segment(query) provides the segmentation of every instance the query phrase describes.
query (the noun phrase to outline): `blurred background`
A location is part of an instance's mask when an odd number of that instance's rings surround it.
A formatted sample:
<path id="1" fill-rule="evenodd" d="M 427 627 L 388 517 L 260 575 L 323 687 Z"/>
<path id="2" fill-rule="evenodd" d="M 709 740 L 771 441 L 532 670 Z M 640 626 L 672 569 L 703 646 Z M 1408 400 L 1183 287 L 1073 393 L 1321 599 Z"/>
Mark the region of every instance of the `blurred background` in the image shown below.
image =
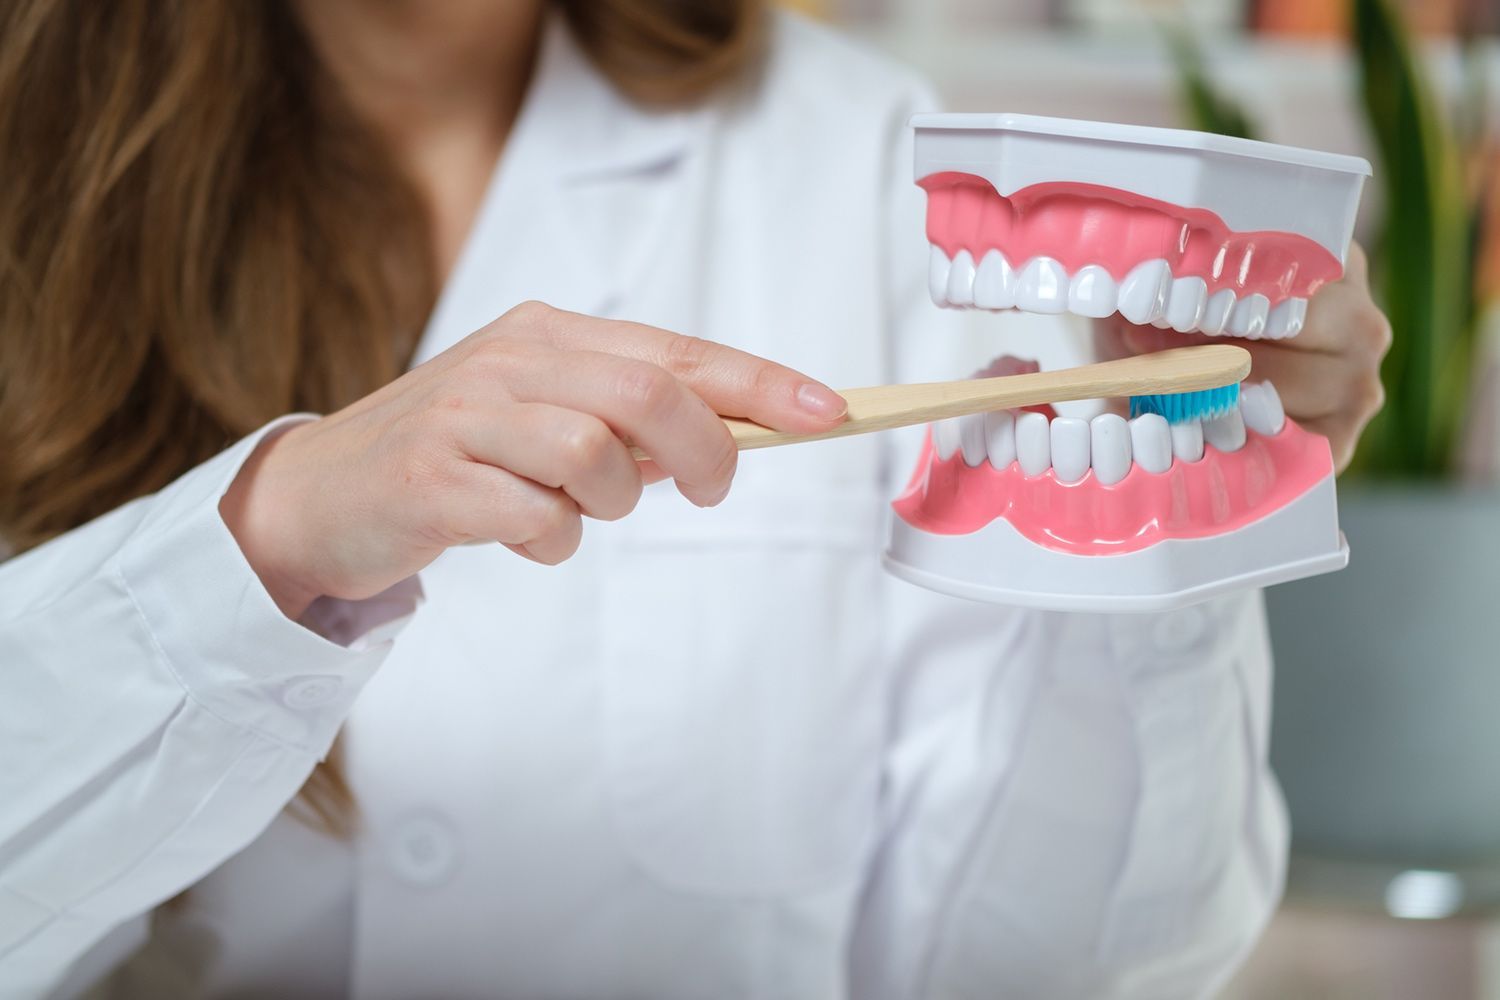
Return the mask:
<path id="1" fill-rule="evenodd" d="M 1286 902 L 1257 952 L 1223 996 L 1253 1000 L 1500 1000 L 1500 258 L 1500 0 L 800 0 L 792 5 L 840 26 L 923 71 L 939 86 L 950 110 L 1005 111 L 1198 128 L 1365 156 L 1375 164 L 1356 237 L 1369 249 L 1376 296 L 1392 319 L 1396 340 L 1384 370 L 1388 403 L 1340 486 L 1341 518 L 1353 552 L 1350 571 L 1273 589 L 1267 597 L 1278 664 L 1272 754 L 1293 816 L 1294 844 Z"/>

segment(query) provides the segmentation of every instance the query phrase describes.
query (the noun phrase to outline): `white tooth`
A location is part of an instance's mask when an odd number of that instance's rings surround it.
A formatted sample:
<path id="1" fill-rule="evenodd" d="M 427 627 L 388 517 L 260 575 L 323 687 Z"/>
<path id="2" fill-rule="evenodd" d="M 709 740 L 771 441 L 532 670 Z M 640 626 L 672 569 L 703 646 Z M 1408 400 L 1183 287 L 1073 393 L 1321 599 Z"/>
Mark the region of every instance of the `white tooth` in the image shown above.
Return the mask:
<path id="1" fill-rule="evenodd" d="M 1017 414 L 1015 426 L 1017 458 L 1024 474 L 1028 476 L 1041 475 L 1052 465 L 1049 421 L 1044 414 L 1028 411 Z"/>
<path id="2" fill-rule="evenodd" d="M 976 467 L 984 462 L 986 458 L 985 423 L 983 414 L 964 415 L 960 420 L 960 447 L 965 463 L 970 467 Z"/>
<path id="3" fill-rule="evenodd" d="M 1016 286 L 1016 307 L 1022 310 L 1037 313 L 1061 314 L 1067 309 L 1069 293 L 1069 281 L 1065 270 L 1059 262 L 1047 257 L 1035 257 L 1022 268 Z"/>
<path id="4" fill-rule="evenodd" d="M 946 290 L 951 263 L 949 259 L 939 247 L 931 244 L 929 259 L 929 291 L 932 301 L 939 306 L 946 306 L 948 303 Z"/>
<path id="5" fill-rule="evenodd" d="M 1172 464 L 1172 438 L 1168 423 L 1160 414 L 1145 413 L 1130 420 L 1131 449 L 1134 461 L 1149 472 L 1159 474 L 1167 472 Z"/>
<path id="6" fill-rule="evenodd" d="M 1228 453 L 1238 451 L 1246 442 L 1246 426 L 1240 410 L 1234 407 L 1226 413 L 1203 423 L 1202 432 L 1205 442 L 1221 452 Z"/>
<path id="7" fill-rule="evenodd" d="M 1016 274 L 998 250 L 992 249 L 984 254 L 977 270 L 973 286 L 973 300 L 977 307 L 994 310 L 1009 309 L 1015 307 L 1015 290 Z"/>
<path id="8" fill-rule="evenodd" d="M 1273 339 L 1280 339 L 1294 337 L 1300 332 L 1304 324 L 1308 303 L 1306 299 L 1293 297 L 1283 301 L 1271 309 L 1266 326 L 1266 337 Z"/>
<path id="9" fill-rule="evenodd" d="M 1278 395 L 1269 383 L 1246 383 L 1241 386 L 1239 407 L 1246 426 L 1260 435 L 1273 436 L 1280 432 L 1286 421 Z"/>
<path id="10" fill-rule="evenodd" d="M 947 281 L 946 295 L 949 303 L 956 306 L 968 306 L 973 304 L 973 286 L 975 275 L 975 266 L 968 250 L 960 250 L 953 258 Z"/>
<path id="11" fill-rule="evenodd" d="M 1118 309 L 1129 322 L 1136 324 L 1146 324 L 1163 315 L 1172 278 L 1169 264 L 1160 258 L 1138 264 L 1120 284 Z"/>
<path id="12" fill-rule="evenodd" d="M 1008 409 L 984 413 L 985 439 L 986 447 L 989 463 L 997 469 L 1005 469 L 1015 461 L 1017 456 L 1017 448 L 1015 424 L 1015 414 Z"/>
<path id="13" fill-rule="evenodd" d="M 1241 385 L 1238 404 L 1245 426 L 1258 434 L 1269 436 L 1275 433 L 1271 426 L 1271 416 L 1264 391 L 1259 384 L 1246 382 Z"/>
<path id="14" fill-rule="evenodd" d="M 1254 293 L 1238 301 L 1232 310 L 1228 325 L 1228 331 L 1232 336 L 1250 339 L 1259 339 L 1264 335 L 1269 308 L 1269 300 L 1265 295 Z"/>
<path id="15" fill-rule="evenodd" d="M 1202 332 L 1212 335 L 1217 335 L 1223 332 L 1236 301 L 1236 297 L 1232 289 L 1222 289 L 1209 297 L 1205 307 L 1204 315 L 1199 324 L 1199 328 Z"/>
<path id="16" fill-rule="evenodd" d="M 1093 418 L 1090 424 L 1090 461 L 1096 478 L 1101 485 L 1109 485 L 1119 482 L 1129 473 L 1131 465 L 1131 430 L 1124 417 L 1110 412 Z"/>
<path id="17" fill-rule="evenodd" d="M 1174 279 L 1167 302 L 1166 317 L 1171 327 L 1178 332 L 1186 333 L 1196 329 L 1203 316 L 1207 301 L 1207 286 L 1204 278 L 1193 276 Z"/>
<path id="18" fill-rule="evenodd" d="M 1170 321 L 1164 316 L 1159 316 L 1151 321 L 1151 325 L 1159 329 L 1166 329 L 1170 328 Z"/>
<path id="19" fill-rule="evenodd" d="M 1265 397 L 1269 405 L 1272 417 L 1271 424 L 1277 433 L 1284 427 L 1286 420 L 1283 404 L 1272 382 L 1268 380 L 1261 384 Z"/>
<path id="20" fill-rule="evenodd" d="M 1087 265 L 1079 270 L 1071 279 L 1068 295 L 1068 310 L 1074 314 L 1094 318 L 1107 317 L 1115 311 L 1118 299 L 1118 286 L 1108 271 L 1100 265 Z"/>
<path id="21" fill-rule="evenodd" d="M 1089 470 L 1089 451 L 1090 429 L 1088 421 L 1078 418 L 1056 417 L 1050 424 L 1052 463 L 1058 482 L 1073 483 L 1082 479 Z"/>
<path id="22" fill-rule="evenodd" d="M 936 422 L 932 426 L 933 442 L 939 460 L 946 460 L 959 450 L 961 437 L 960 418 L 950 418 Z"/>
<path id="23" fill-rule="evenodd" d="M 1174 459 L 1190 462 L 1199 461 L 1203 456 L 1203 427 L 1199 421 L 1190 421 L 1185 423 L 1171 424 L 1169 429 Z"/>

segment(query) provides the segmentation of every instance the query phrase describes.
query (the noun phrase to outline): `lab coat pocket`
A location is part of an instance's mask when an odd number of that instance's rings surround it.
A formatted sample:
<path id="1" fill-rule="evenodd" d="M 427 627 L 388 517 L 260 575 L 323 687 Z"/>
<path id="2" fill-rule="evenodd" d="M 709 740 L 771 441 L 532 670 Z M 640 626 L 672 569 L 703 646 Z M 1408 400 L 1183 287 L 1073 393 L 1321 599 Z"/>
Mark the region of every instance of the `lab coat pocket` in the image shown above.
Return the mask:
<path id="1" fill-rule="evenodd" d="M 872 485 L 752 482 L 743 474 L 729 500 L 713 511 L 699 511 L 659 487 L 649 492 L 638 511 L 621 526 L 604 589 L 604 725 L 613 818 L 622 847 L 649 876 L 682 891 L 749 896 L 802 892 L 857 878 L 872 833 L 878 772 L 884 684 L 877 631 L 878 538 L 884 505 Z"/>

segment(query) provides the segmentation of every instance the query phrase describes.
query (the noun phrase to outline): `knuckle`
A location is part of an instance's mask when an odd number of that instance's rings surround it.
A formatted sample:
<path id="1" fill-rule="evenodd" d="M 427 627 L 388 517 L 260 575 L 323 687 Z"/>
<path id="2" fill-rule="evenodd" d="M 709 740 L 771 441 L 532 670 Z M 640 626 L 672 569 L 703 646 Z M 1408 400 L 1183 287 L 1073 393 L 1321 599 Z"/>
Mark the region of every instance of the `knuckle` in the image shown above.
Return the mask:
<path id="1" fill-rule="evenodd" d="M 1384 313 L 1375 309 L 1375 320 L 1374 324 L 1375 336 L 1375 344 L 1381 357 L 1384 357 L 1391 347 L 1394 339 L 1394 333 L 1392 325 Z"/>
<path id="2" fill-rule="evenodd" d="M 558 310 L 538 300 L 526 300 L 514 306 L 504 314 L 502 318 L 523 327 L 538 326 L 545 326 L 551 323 Z"/>
<path id="3" fill-rule="evenodd" d="M 514 306 L 492 323 L 490 328 L 494 335 L 487 339 L 493 344 L 528 340 L 535 341 L 549 341 L 554 335 L 561 311 L 541 301 L 527 300 Z"/>
<path id="4" fill-rule="evenodd" d="M 540 538 L 564 535 L 575 529 L 580 514 L 575 505 L 561 496 L 553 496 L 539 506 L 536 519 L 534 538 Z"/>
<path id="5" fill-rule="evenodd" d="M 666 347 L 663 367 L 669 372 L 680 378 L 692 375 L 700 371 L 708 365 L 714 346 L 708 341 L 698 337 L 679 335 L 670 339 Z"/>
<path id="6" fill-rule="evenodd" d="M 576 471 L 589 471 L 597 468 L 604 463 L 613 447 L 615 438 L 605 425 L 597 421 L 579 421 L 564 430 L 557 444 L 566 465 Z"/>
<path id="7" fill-rule="evenodd" d="M 663 369 L 643 364 L 635 364 L 627 367 L 620 377 L 617 391 L 622 403 L 636 413 L 654 417 L 665 412 L 674 404 L 678 394 L 678 387 L 675 379 Z"/>

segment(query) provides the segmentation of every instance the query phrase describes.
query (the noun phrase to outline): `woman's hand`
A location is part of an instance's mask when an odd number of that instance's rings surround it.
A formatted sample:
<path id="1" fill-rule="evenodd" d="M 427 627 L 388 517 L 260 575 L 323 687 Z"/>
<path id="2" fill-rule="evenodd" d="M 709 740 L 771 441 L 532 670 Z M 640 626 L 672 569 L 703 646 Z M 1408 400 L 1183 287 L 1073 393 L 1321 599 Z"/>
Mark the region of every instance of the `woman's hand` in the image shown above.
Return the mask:
<path id="1" fill-rule="evenodd" d="M 1304 328 L 1296 337 L 1284 340 L 1234 341 L 1253 355 L 1251 379 L 1272 381 L 1288 414 L 1308 429 L 1329 438 L 1336 467 L 1341 472 L 1351 460 L 1361 431 L 1383 405 L 1384 393 L 1379 376 L 1380 363 L 1391 343 L 1391 326 L 1369 295 L 1366 257 L 1357 243 L 1350 246 L 1344 278 L 1323 288 L 1310 300 Z M 1112 318 L 1113 326 L 1105 329 L 1102 354 L 1143 353 L 1189 344 L 1223 342 L 1224 338 L 1127 325 L 1117 316 Z M 1119 352 L 1109 341 L 1116 340 L 1126 349 Z"/>
<path id="2" fill-rule="evenodd" d="M 582 516 L 614 520 L 633 510 L 648 479 L 672 477 L 683 496 L 703 507 L 725 498 L 737 465 L 737 448 L 718 415 L 744 417 L 777 429 L 811 433 L 840 422 L 847 406 L 834 391 L 790 369 L 727 347 L 637 324 L 602 320 L 526 302 L 444 353 L 340 412 L 293 429 L 259 447 L 221 502 L 221 515 L 278 606 L 295 619 L 320 595 L 357 600 L 378 593 L 424 567 L 446 548 L 476 539 L 499 541 L 519 554 L 547 565 L 564 561 L 579 547 Z M 627 443 L 640 444 L 653 461 L 636 463 Z"/>

